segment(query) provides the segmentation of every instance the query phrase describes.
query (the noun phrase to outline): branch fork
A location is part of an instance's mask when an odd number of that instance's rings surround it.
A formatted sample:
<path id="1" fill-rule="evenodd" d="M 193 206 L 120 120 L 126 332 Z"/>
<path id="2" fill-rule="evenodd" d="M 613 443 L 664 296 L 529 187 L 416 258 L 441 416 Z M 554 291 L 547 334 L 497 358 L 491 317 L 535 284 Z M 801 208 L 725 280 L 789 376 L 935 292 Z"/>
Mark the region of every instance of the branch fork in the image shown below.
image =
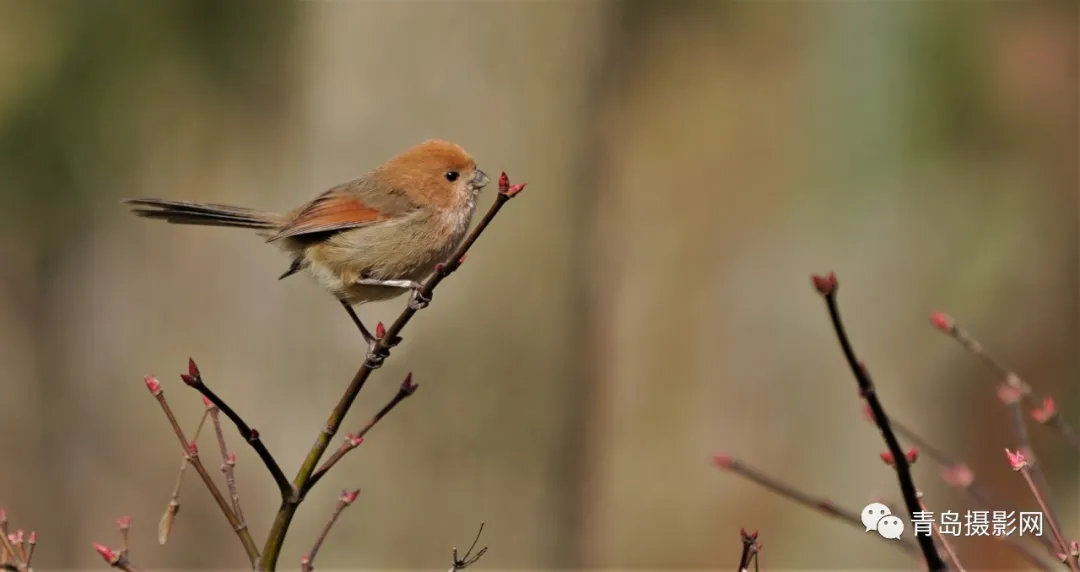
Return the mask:
<path id="1" fill-rule="evenodd" d="M 295 512 L 307 494 L 347 453 L 360 445 L 369 431 L 403 401 L 415 393 L 418 387 L 410 373 L 400 384 L 398 392 L 359 430 L 348 435 L 345 440 L 325 462 L 320 462 L 355 400 L 373 372 L 381 366 L 402 339 L 400 334 L 417 312 L 427 307 L 437 286 L 462 265 L 468 251 L 506 203 L 525 188 L 525 184 L 511 184 L 505 172 L 498 179 L 498 193 L 493 204 L 455 251 L 422 282 L 410 286 L 414 290 L 410 301 L 389 327 L 379 322 L 365 358 L 317 435 L 316 439 L 291 482 L 257 432 L 230 405 L 209 387 L 195 361 L 189 358 L 187 372 L 180 376 L 184 383 L 201 394 L 205 407 L 204 415 L 193 438 L 189 439 L 177 420 L 166 398 L 160 381 L 152 375 L 144 379 L 147 389 L 157 401 L 174 432 L 183 452 L 183 460 L 172 497 L 159 527 L 159 540 L 164 544 L 179 506 L 177 499 L 183 471 L 189 465 L 196 471 L 239 539 L 254 570 L 274 570 Z M 235 426 L 243 439 L 257 454 L 279 489 L 281 503 L 261 551 L 256 545 L 245 521 L 235 480 L 236 453 L 228 450 L 219 420 L 221 412 Z M 199 456 L 197 437 L 207 417 L 212 422 L 221 458 L 220 468 L 225 478 L 228 493 L 227 497 L 210 476 Z M 359 491 L 343 491 L 328 522 L 309 553 L 302 556 L 301 567 L 306 571 L 314 569 L 314 560 L 327 534 L 342 512 L 356 500 Z M 124 549 L 118 552 L 97 543 L 94 547 L 110 566 L 126 570 L 136 570 L 128 559 L 126 545 L 130 520 L 126 520 L 122 529 Z M 10 554 L 17 558 L 21 553 L 3 534 L 0 540 L 0 554 Z M 486 547 L 470 558 L 469 552 L 461 562 L 455 557 L 454 569 L 460 570 L 473 563 L 485 552 Z M 0 531 L 5 522 L 0 518 Z"/>

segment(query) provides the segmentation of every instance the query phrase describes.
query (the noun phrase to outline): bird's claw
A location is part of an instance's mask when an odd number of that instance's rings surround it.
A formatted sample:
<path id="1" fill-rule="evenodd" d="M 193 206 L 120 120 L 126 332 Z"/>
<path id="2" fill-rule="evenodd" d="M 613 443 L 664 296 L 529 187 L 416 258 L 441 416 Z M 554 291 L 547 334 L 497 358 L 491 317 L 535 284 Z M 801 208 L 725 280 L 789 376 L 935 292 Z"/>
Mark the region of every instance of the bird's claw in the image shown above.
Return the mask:
<path id="1" fill-rule="evenodd" d="M 422 293 L 422 287 L 413 288 L 408 307 L 414 311 L 418 311 L 424 309 L 430 304 L 431 300 L 430 294 L 426 295 Z"/>
<path id="2" fill-rule="evenodd" d="M 389 353 L 388 348 L 384 345 L 380 347 L 379 341 L 373 339 L 368 342 L 368 350 L 366 358 L 366 364 L 370 370 L 378 369 L 383 363 Z"/>

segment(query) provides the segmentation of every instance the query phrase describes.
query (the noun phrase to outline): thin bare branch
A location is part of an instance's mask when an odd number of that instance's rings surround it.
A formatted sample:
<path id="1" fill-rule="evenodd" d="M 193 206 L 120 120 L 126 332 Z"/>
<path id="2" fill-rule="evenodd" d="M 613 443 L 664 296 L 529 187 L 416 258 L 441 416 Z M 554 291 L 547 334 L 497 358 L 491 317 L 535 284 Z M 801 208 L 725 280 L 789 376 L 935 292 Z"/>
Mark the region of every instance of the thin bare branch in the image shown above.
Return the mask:
<path id="1" fill-rule="evenodd" d="M 158 532 L 158 540 L 160 545 L 165 545 L 171 533 L 172 527 L 180 507 L 179 501 L 180 491 L 183 480 L 186 470 L 189 465 L 188 455 L 184 454 L 181 459 L 174 485 L 168 504 L 159 521 Z M 204 411 L 193 435 L 192 441 L 197 443 L 202 430 L 208 417 L 208 411 Z"/>
<path id="2" fill-rule="evenodd" d="M 9 537 L 8 528 L 7 513 L 6 509 L 0 507 L 0 562 L 3 562 L 5 566 L 9 565 L 17 571 L 25 571 L 28 567 L 28 563 L 22 558 Z M 6 562 L 10 558 L 11 562 Z"/>
<path id="3" fill-rule="evenodd" d="M 245 518 L 240 503 L 235 477 L 236 455 L 228 451 L 220 421 L 220 408 L 204 396 L 204 400 L 207 405 L 222 459 L 221 469 L 224 474 L 233 509 L 239 521 L 246 524 Z"/>
<path id="4" fill-rule="evenodd" d="M 946 536 L 941 533 L 940 528 L 936 522 L 931 521 L 932 532 L 940 542 L 943 548 L 955 567 L 961 572 L 966 572 L 959 559 L 951 543 Z M 920 503 L 922 511 L 929 512 L 926 504 L 922 499 L 922 495 L 920 491 Z"/>
<path id="5" fill-rule="evenodd" d="M 1035 392 L 1031 386 L 1016 373 L 1001 362 L 967 331 L 961 327 L 948 315 L 941 312 L 934 312 L 930 318 L 931 324 L 939 331 L 947 335 L 999 376 L 1002 382 L 1017 392 L 1019 399 L 1043 407 L 1045 418 L 1039 421 L 1053 428 L 1075 451 L 1080 452 L 1080 440 L 1073 429 L 1057 412 L 1052 398 L 1042 396 Z M 1020 423 L 1024 417 L 1020 412 Z M 1019 411 L 1019 404 L 1015 407 Z"/>
<path id="6" fill-rule="evenodd" d="M 180 376 L 186 384 L 198 391 L 232 421 L 244 440 L 253 448 L 268 470 L 279 489 L 283 503 L 298 496 L 294 488 L 273 456 L 262 441 L 259 432 L 251 427 L 222 399 L 211 390 L 205 383 L 199 369 L 193 359 L 189 358 L 189 372 Z"/>
<path id="7" fill-rule="evenodd" d="M 258 562 L 259 552 L 249 531 L 245 525 L 239 521 L 219 489 L 207 471 L 199 458 L 197 445 L 193 442 L 189 442 L 180 426 L 165 397 L 159 381 L 152 377 L 147 377 L 145 381 L 148 389 L 158 402 L 166 416 L 184 452 L 185 458 L 197 472 L 241 542 L 250 561 L 253 566 Z"/>
<path id="8" fill-rule="evenodd" d="M 126 555 L 129 551 L 129 541 L 131 516 L 123 516 L 116 519 L 115 523 L 116 523 L 121 543 L 121 553 Z"/>
<path id="9" fill-rule="evenodd" d="M 302 566 L 304 570 L 313 570 L 316 556 L 331 529 L 338 519 L 344 510 L 353 504 L 357 498 L 360 491 L 361 490 L 357 489 L 352 491 L 344 490 L 340 494 L 334 510 L 324 527 L 316 539 L 312 548 L 302 561 Z"/>
<path id="10" fill-rule="evenodd" d="M 833 501 L 823 498 L 814 497 L 792 486 L 766 474 L 727 454 L 718 454 L 713 457 L 714 464 L 722 470 L 729 471 L 781 496 L 806 507 L 817 511 L 855 527 L 862 528 L 862 522 L 859 514 L 839 507 Z M 918 547 L 909 539 L 905 538 L 898 541 L 889 540 L 888 544 L 913 554 L 918 552 Z M 887 540 L 879 535 L 873 535 L 876 539 Z"/>
<path id="11" fill-rule="evenodd" d="M 857 358 L 842 321 L 837 301 L 838 281 L 834 273 L 830 273 L 826 276 L 813 275 L 813 282 L 815 287 L 825 300 L 828 312 L 843 353 L 856 380 L 860 394 L 866 401 L 888 449 L 894 458 L 899 484 L 906 507 L 911 517 L 921 509 L 916 488 L 909 464 L 890 425 L 888 416 L 876 394 L 876 389 L 865 365 Z M 938 553 L 932 538 L 927 536 L 919 536 L 917 540 L 928 568 L 932 571 L 945 570 L 946 566 Z"/>
<path id="12" fill-rule="evenodd" d="M 1033 479 L 1031 467 L 1028 463 L 1023 451 L 1012 451 L 1005 449 L 1010 465 L 1014 471 L 1020 472 L 1044 514 L 1052 532 L 1058 551 L 1055 555 L 1070 567 L 1073 572 L 1080 572 L 1080 567 L 1075 559 L 1068 558 L 1069 545 L 1061 531 L 1060 525 L 1055 519 L 1051 517 L 1048 508 L 1048 502 Z"/>
<path id="13" fill-rule="evenodd" d="M 740 536 L 742 544 L 742 551 L 738 567 L 736 572 L 748 572 L 750 565 L 760 550 L 761 545 L 758 541 L 758 530 L 748 534 L 744 527 L 740 531 Z"/>
<path id="14" fill-rule="evenodd" d="M 897 434 L 916 446 L 930 459 L 943 467 L 940 475 L 942 480 L 960 491 L 972 507 L 988 510 L 1003 510 L 1016 513 L 1018 509 L 1001 495 L 990 488 L 981 485 L 977 480 L 974 471 L 965 463 L 950 456 L 931 444 L 917 433 L 895 418 L 890 418 L 890 423 Z M 996 537 L 1004 542 L 1033 565 L 1046 570 L 1046 564 L 1033 549 L 1018 538 L 1008 535 Z M 1053 541 L 1043 536 L 1036 536 L 1037 540 L 1053 553 Z M 865 413 L 868 420 L 873 421 L 868 409 Z"/>
<path id="15" fill-rule="evenodd" d="M 472 554 L 484 529 L 485 522 L 481 521 L 478 531 L 472 543 L 463 556 L 459 557 L 457 546 L 452 547 L 452 565 L 448 572 L 453 572 L 463 570 L 473 565 L 478 561 L 487 553 L 488 549 L 486 546 L 482 548 L 474 554 Z"/>
<path id="16" fill-rule="evenodd" d="M 402 382 L 398 391 L 379 412 L 370 419 L 366 425 L 357 432 L 349 434 L 342 445 L 314 472 L 301 494 L 312 488 L 342 457 L 361 443 L 367 433 L 384 417 L 405 399 L 413 394 L 419 386 L 412 381 L 411 371 Z"/>

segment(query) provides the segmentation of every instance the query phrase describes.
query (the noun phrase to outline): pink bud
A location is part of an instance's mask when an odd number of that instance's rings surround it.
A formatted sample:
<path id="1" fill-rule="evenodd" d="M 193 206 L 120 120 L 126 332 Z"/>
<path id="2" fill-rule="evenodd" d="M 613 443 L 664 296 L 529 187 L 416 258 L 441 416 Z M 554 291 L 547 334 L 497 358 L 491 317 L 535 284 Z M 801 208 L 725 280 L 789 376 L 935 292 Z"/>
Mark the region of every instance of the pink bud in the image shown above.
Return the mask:
<path id="1" fill-rule="evenodd" d="M 891 466 L 895 466 L 895 458 L 891 452 L 886 451 L 879 454 L 881 459 L 886 465 Z"/>
<path id="2" fill-rule="evenodd" d="M 1001 384 L 997 387 L 996 394 L 1003 405 L 1011 406 L 1019 402 L 1022 397 L 1022 393 L 1021 390 L 1007 384 Z"/>
<path id="3" fill-rule="evenodd" d="M 381 339 L 385 337 L 386 333 L 386 328 L 382 322 L 378 322 L 375 329 L 375 338 Z"/>
<path id="4" fill-rule="evenodd" d="M 1015 453 L 1006 448 L 1005 451 L 1007 455 L 1010 465 L 1014 471 L 1019 471 L 1028 465 L 1023 454 L 1018 449 Z"/>
<path id="5" fill-rule="evenodd" d="M 127 515 L 119 517 L 115 521 L 117 527 L 122 530 L 130 528 L 131 517 Z"/>
<path id="6" fill-rule="evenodd" d="M 198 447 L 196 442 L 192 441 L 189 445 L 190 453 L 193 457 L 198 455 Z"/>
<path id="7" fill-rule="evenodd" d="M 521 184 L 516 184 L 510 187 L 504 194 L 509 197 L 513 198 L 522 191 L 523 191 L 527 184 L 525 183 L 519 183 Z"/>
<path id="8" fill-rule="evenodd" d="M 180 374 L 181 379 L 186 385 L 194 387 L 197 383 L 197 378 L 188 374 Z"/>
<path id="9" fill-rule="evenodd" d="M 951 332 L 954 326 L 954 323 L 951 317 L 941 312 L 935 312 L 930 316 L 930 321 L 933 326 L 940 331 L 947 333 Z"/>
<path id="10" fill-rule="evenodd" d="M 226 461 L 228 465 L 235 466 L 237 457 L 235 452 L 230 452 L 227 456 L 227 461 Z"/>
<path id="11" fill-rule="evenodd" d="M 355 448 L 363 442 L 364 438 L 353 433 L 349 433 L 346 437 L 345 440 L 347 444 L 350 448 Z"/>
<path id="12" fill-rule="evenodd" d="M 111 565 L 116 559 L 117 557 L 113 550 L 106 546 L 98 543 L 93 543 L 94 548 L 105 561 Z"/>
<path id="13" fill-rule="evenodd" d="M 971 485 L 974 480 L 974 475 L 972 470 L 967 465 L 961 464 L 957 464 L 942 471 L 942 479 L 949 485 L 960 488 L 965 489 Z"/>
<path id="14" fill-rule="evenodd" d="M 194 378 L 197 378 L 201 376 L 199 369 L 193 359 L 189 357 L 188 371 L 189 375 Z"/>
<path id="15" fill-rule="evenodd" d="M 25 535 L 23 529 L 18 529 L 14 535 L 13 541 L 17 544 L 22 544 L 25 539 Z"/>
<path id="16" fill-rule="evenodd" d="M 723 453 L 718 453 L 713 456 L 713 461 L 716 466 L 722 469 L 727 470 L 731 469 L 734 464 L 734 460 L 730 455 Z"/>
<path id="17" fill-rule="evenodd" d="M 833 293 L 839 284 L 834 272 L 830 272 L 827 276 L 816 275 L 818 274 L 812 275 L 812 282 L 816 290 L 823 295 L 828 295 Z"/>
<path id="18" fill-rule="evenodd" d="M 909 464 L 915 463 L 918 458 L 919 451 L 917 447 L 912 447 L 904 454 Z"/>
<path id="19" fill-rule="evenodd" d="M 28 541 L 29 544 L 33 545 L 37 543 L 37 538 L 36 531 L 31 531 Z"/>
<path id="20" fill-rule="evenodd" d="M 443 274 L 445 271 L 445 264 L 443 263 L 437 263 L 435 267 L 435 272 L 439 274 Z"/>
<path id="21" fill-rule="evenodd" d="M 1044 398 L 1042 406 L 1034 409 L 1031 413 L 1032 417 L 1039 423 L 1044 424 L 1054 419 L 1057 414 L 1056 405 L 1052 397 L 1048 396 Z"/>
<path id="22" fill-rule="evenodd" d="M 343 490 L 340 496 L 339 495 L 339 500 L 346 505 L 350 505 L 357 499 L 360 489 L 356 489 L 352 491 Z"/>
<path id="23" fill-rule="evenodd" d="M 502 172 L 498 180 L 498 189 L 500 194 L 505 194 L 509 191 L 510 185 L 508 175 L 504 172 Z"/>
<path id="24" fill-rule="evenodd" d="M 863 415 L 866 420 L 871 422 L 875 421 L 873 414 L 872 408 L 868 405 L 864 405 L 863 410 Z"/>
<path id="25" fill-rule="evenodd" d="M 160 383 L 156 378 L 151 376 L 146 376 L 148 377 L 144 377 L 144 381 L 148 389 L 152 395 L 156 396 L 160 394 L 162 390 Z"/>
<path id="26" fill-rule="evenodd" d="M 6 523 L 7 519 L 7 513 L 6 508 L 2 507 L 0 507 L 0 523 Z"/>
<path id="27" fill-rule="evenodd" d="M 412 382 L 412 374 L 410 371 L 402 382 L 400 386 L 399 391 L 406 396 L 410 396 L 415 392 L 419 385 Z"/>
<path id="28" fill-rule="evenodd" d="M 465 261 L 467 257 L 467 255 L 463 255 L 459 258 L 458 262 L 458 266 L 462 265 Z"/>
<path id="29" fill-rule="evenodd" d="M 204 396 L 203 395 L 202 399 L 204 406 L 208 409 L 215 407 L 213 403 L 208 397 Z"/>

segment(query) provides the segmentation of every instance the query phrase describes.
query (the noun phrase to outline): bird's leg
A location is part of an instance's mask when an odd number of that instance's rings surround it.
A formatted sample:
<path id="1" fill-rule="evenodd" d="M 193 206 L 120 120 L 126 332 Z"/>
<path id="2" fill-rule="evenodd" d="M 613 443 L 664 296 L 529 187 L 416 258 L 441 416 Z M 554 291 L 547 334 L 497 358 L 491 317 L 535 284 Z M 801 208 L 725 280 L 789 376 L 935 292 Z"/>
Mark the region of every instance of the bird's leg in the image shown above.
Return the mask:
<path id="1" fill-rule="evenodd" d="M 378 340 L 372 335 L 362 322 L 350 303 L 344 299 L 340 299 L 339 301 L 346 311 L 362 335 L 369 348 L 369 354 L 374 355 L 375 346 Z"/>
<path id="2" fill-rule="evenodd" d="M 363 278 L 356 280 L 355 284 L 369 286 L 379 286 L 412 290 L 412 296 L 409 303 L 409 307 L 415 311 L 423 309 L 430 303 L 430 296 L 426 296 L 422 294 L 423 285 L 418 282 L 410 280 L 385 280 Z"/>

